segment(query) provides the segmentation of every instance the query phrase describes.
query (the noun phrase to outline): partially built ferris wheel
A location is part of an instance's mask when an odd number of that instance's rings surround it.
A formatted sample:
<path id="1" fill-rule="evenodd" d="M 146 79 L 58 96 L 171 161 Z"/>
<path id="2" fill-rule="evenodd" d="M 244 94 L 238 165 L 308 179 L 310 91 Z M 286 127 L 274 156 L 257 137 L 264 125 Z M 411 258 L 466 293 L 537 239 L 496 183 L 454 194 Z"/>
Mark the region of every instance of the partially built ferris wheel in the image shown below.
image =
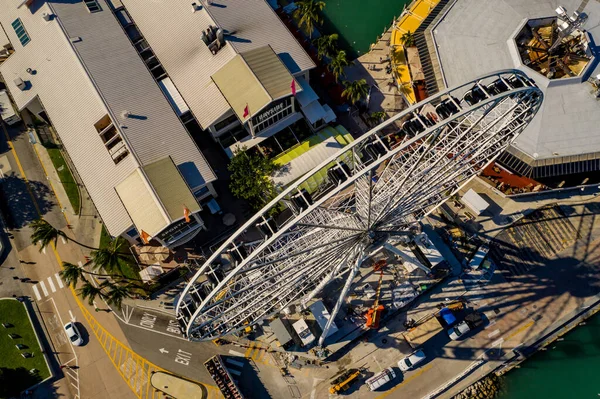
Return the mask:
<path id="1" fill-rule="evenodd" d="M 542 93 L 531 79 L 519 70 L 506 70 L 493 73 L 451 89 L 439 93 L 391 118 L 348 145 L 291 185 L 240 228 L 206 261 L 183 291 L 176 309 L 178 320 L 189 340 L 210 340 L 242 330 L 294 304 L 304 305 L 319 293 L 334 279 L 342 278 L 346 280 L 322 337 L 327 336 L 327 330 L 344 301 L 360 266 L 373 252 L 401 236 L 494 160 L 523 130 L 535 115 L 542 102 Z M 261 233 L 249 241 L 249 229 Z"/>

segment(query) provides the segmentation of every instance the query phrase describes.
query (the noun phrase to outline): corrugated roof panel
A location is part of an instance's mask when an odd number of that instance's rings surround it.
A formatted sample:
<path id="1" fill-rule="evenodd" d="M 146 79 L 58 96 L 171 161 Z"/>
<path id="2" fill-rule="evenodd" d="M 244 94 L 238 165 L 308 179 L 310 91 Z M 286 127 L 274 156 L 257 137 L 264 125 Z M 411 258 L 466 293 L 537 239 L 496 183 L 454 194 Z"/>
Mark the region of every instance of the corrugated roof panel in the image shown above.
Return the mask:
<path id="1" fill-rule="evenodd" d="M 170 223 L 153 193 L 145 180 L 140 168 L 132 172 L 129 176 L 115 187 L 115 189 L 133 222 L 139 232 L 143 231 L 152 236 L 156 235 Z"/>
<path id="2" fill-rule="evenodd" d="M 265 89 L 240 55 L 236 55 L 232 60 L 213 75 L 212 78 L 227 101 L 240 120 L 244 122 L 271 102 L 271 98 Z M 248 105 L 249 114 L 244 118 L 244 110 Z"/>
<path id="3" fill-rule="evenodd" d="M 158 83 L 163 92 L 169 101 L 176 111 L 179 116 L 189 111 L 189 108 L 185 102 L 181 95 L 177 89 L 174 85 L 170 78 L 167 77 L 159 81 Z"/>
<path id="4" fill-rule="evenodd" d="M 259 48 L 248 51 L 241 54 L 248 66 L 261 83 L 272 99 L 277 99 L 291 94 L 291 84 L 294 79 L 285 66 L 269 45 Z M 299 91 L 301 88 L 298 82 L 295 83 Z"/>
<path id="5" fill-rule="evenodd" d="M 156 193 L 160 201 L 164 207 L 172 222 L 173 221 L 183 218 L 183 206 L 187 207 L 191 213 L 199 211 L 201 209 L 195 198 L 170 157 L 168 157 L 143 167 L 144 171 Z"/>

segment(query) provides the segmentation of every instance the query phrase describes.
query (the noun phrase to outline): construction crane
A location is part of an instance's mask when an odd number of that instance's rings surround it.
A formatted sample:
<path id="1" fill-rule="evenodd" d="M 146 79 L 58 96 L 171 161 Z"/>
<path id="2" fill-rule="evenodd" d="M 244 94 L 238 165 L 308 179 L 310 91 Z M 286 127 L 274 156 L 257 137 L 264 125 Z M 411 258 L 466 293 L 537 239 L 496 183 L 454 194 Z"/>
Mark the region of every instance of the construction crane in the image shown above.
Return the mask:
<path id="1" fill-rule="evenodd" d="M 329 389 L 330 394 L 335 394 L 342 391 L 346 391 L 352 383 L 356 381 L 361 374 L 361 370 L 348 370 L 339 377 L 334 380 L 332 385 Z"/>
<path id="2" fill-rule="evenodd" d="M 380 276 L 377 288 L 375 300 L 374 304 L 367 312 L 366 316 L 367 320 L 365 326 L 368 328 L 375 329 L 379 328 L 379 324 L 381 316 L 381 314 L 384 310 L 384 306 L 379 304 L 379 301 L 382 283 L 383 275 L 383 268 L 381 265 L 379 268 L 380 272 Z"/>

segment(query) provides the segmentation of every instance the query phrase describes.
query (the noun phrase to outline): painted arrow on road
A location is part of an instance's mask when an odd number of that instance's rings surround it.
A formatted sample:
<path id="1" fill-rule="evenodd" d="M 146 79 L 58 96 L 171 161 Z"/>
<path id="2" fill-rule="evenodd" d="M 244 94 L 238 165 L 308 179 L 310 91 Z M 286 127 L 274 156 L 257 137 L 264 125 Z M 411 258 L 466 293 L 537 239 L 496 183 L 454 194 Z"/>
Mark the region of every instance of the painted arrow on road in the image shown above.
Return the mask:
<path id="1" fill-rule="evenodd" d="M 160 348 L 159 351 L 164 354 L 165 353 L 169 353 L 169 351 L 164 349 L 165 348 Z"/>

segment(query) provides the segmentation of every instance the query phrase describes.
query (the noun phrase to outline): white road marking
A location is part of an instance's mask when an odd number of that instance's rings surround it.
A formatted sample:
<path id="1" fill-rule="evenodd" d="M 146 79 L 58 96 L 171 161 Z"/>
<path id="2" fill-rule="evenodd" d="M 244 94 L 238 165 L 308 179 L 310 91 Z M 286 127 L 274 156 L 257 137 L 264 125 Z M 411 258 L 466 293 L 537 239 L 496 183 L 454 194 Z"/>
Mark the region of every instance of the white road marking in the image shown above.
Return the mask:
<path id="1" fill-rule="evenodd" d="M 56 292 L 56 288 L 52 279 L 52 277 L 48 277 L 47 280 L 49 284 L 50 288 L 53 293 Z"/>
<path id="2" fill-rule="evenodd" d="M 47 289 L 43 281 L 40 281 L 39 284 L 42 289 L 42 290 L 44 294 L 44 296 L 48 296 L 49 294 Z"/>
<path id="3" fill-rule="evenodd" d="M 500 335 L 500 330 L 498 329 L 494 331 L 489 334 L 488 333 L 488 338 L 492 338 L 498 335 L 499 333 Z"/>
<path id="4" fill-rule="evenodd" d="M 69 310 L 69 314 L 71 318 L 71 321 L 75 322 L 75 317 L 72 312 L 73 311 Z"/>
<path id="5" fill-rule="evenodd" d="M 164 354 L 165 353 L 169 353 L 169 351 L 163 348 L 160 348 L 159 351 Z"/>
<path id="6" fill-rule="evenodd" d="M 63 244 L 67 244 L 67 242 L 64 237 L 61 236 L 61 240 Z"/>
<path id="7" fill-rule="evenodd" d="M 231 354 L 235 356 L 242 357 L 244 357 L 244 354 L 233 350 L 229 350 L 229 354 Z"/>
<path id="8" fill-rule="evenodd" d="M 83 267 L 83 263 L 80 261 L 78 261 L 78 263 L 79 267 Z"/>
<path id="9" fill-rule="evenodd" d="M 44 247 L 43 249 L 42 247 L 42 251 L 45 255 L 46 253 L 46 248 Z"/>
<path id="10" fill-rule="evenodd" d="M 315 398 L 316 390 L 316 386 L 317 386 L 319 381 L 323 381 L 324 379 L 317 378 L 313 378 L 313 389 L 312 389 L 310 398 L 313 399 Z"/>
<path id="11" fill-rule="evenodd" d="M 59 273 L 55 273 L 55 277 L 60 288 L 64 288 L 64 285 L 61 278 L 60 277 Z"/>
<path id="12" fill-rule="evenodd" d="M 35 295 L 38 301 L 41 300 L 41 297 L 39 292 L 36 286 L 35 285 L 32 287 Z"/>
<path id="13" fill-rule="evenodd" d="M 504 340 L 505 339 L 501 338 L 497 340 L 492 343 L 491 346 L 493 347 L 501 345 L 504 341 Z"/>
<path id="14" fill-rule="evenodd" d="M 373 354 L 372 356 L 373 360 L 374 360 L 378 367 L 380 371 L 383 370 L 383 369 Z"/>

